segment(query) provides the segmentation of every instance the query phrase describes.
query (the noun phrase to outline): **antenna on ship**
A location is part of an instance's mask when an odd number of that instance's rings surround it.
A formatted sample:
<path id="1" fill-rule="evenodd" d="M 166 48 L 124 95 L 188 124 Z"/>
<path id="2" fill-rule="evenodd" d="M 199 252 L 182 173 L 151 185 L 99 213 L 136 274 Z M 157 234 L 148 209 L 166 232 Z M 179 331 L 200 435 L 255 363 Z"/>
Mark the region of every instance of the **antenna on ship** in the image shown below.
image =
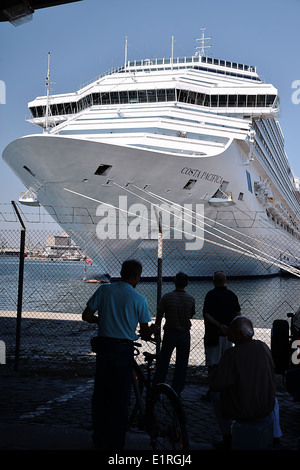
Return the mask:
<path id="1" fill-rule="evenodd" d="M 47 98 L 46 106 L 45 121 L 45 129 L 47 132 L 49 131 L 48 126 L 49 108 L 49 104 L 50 86 L 50 52 L 48 52 L 48 68 L 46 80 Z"/>
<path id="2" fill-rule="evenodd" d="M 174 49 L 174 36 L 172 36 L 172 41 L 171 56 L 171 68 L 173 71 L 173 65 Z"/>
<path id="3" fill-rule="evenodd" d="M 124 68 L 126 71 L 127 60 L 128 44 L 128 37 L 126 34 L 125 41 L 125 53 Z"/>
<path id="4" fill-rule="evenodd" d="M 196 52 L 196 57 L 197 55 L 202 56 L 206 55 L 205 54 L 206 49 L 210 49 L 211 47 L 211 45 L 207 45 L 206 46 L 205 41 L 210 40 L 213 38 L 211 37 L 206 38 L 205 36 L 205 32 L 206 28 L 201 28 L 201 38 L 196 38 L 196 41 L 201 41 L 201 46 L 196 47 L 194 48 L 198 49 L 198 52 Z"/>

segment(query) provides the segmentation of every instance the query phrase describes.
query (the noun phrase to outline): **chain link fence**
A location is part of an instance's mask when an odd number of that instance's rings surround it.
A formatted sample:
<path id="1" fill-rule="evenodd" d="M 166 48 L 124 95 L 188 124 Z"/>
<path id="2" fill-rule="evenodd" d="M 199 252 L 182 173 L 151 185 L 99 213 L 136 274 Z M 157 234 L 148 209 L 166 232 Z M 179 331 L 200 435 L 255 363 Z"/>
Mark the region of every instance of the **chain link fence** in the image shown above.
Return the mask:
<path id="1" fill-rule="evenodd" d="M 131 258 L 139 259 L 143 265 L 143 274 L 137 290 L 147 298 L 151 316 L 155 318 L 158 299 L 165 293 L 174 289 L 173 279 L 179 270 L 185 271 L 191 277 L 186 291 L 196 298 L 196 316 L 192 319 L 190 365 L 197 366 L 205 365 L 204 344 L 204 324 L 202 310 L 206 293 L 213 288 L 212 275 L 214 271 L 223 270 L 228 276 L 228 287 L 238 295 L 242 313 L 251 319 L 255 328 L 255 336 L 270 345 L 270 333 L 273 321 L 278 318 L 286 318 L 286 314 L 298 310 L 300 302 L 299 291 L 299 277 L 278 275 L 266 277 L 256 277 L 240 276 L 247 266 L 254 259 L 245 256 L 236 263 L 224 247 L 224 258 L 212 248 L 206 252 L 196 251 L 187 259 L 185 248 L 176 240 L 135 240 L 128 246 L 127 240 L 119 240 L 115 246 L 113 240 L 93 240 L 90 244 L 74 231 L 74 238 L 44 222 L 39 216 L 33 223 L 20 214 L 24 224 L 23 228 L 11 207 L 2 208 L 1 214 L 0 253 L 0 340 L 2 347 L 2 363 L 4 355 L 7 364 L 53 367 L 61 366 L 90 368 L 94 366 L 94 356 L 91 351 L 90 340 L 96 333 L 96 327 L 82 321 L 81 316 L 88 300 L 101 283 L 118 280 L 122 261 Z M 205 261 L 209 268 L 203 275 L 200 264 Z M 26 234 L 23 238 L 24 258 L 22 258 L 22 234 L 26 228 Z M 299 255 L 292 249 L 293 257 Z M 146 345 L 150 350 L 156 346 Z"/>

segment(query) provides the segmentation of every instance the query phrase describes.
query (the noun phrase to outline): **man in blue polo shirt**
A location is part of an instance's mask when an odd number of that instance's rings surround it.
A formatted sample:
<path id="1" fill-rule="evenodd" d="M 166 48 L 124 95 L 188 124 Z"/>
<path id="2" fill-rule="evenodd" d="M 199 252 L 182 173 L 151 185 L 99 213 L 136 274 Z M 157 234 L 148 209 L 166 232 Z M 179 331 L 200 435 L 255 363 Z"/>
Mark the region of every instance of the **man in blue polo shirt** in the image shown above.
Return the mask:
<path id="1" fill-rule="evenodd" d="M 102 450 L 121 450 L 124 446 L 126 434 L 133 361 L 133 341 L 137 339 L 136 328 L 139 323 L 141 337 L 148 338 L 156 327 L 147 325 L 151 320 L 146 298 L 134 290 L 140 279 L 142 266 L 137 260 L 128 260 L 123 263 L 121 271 L 121 281 L 100 286 L 87 303 L 87 306 L 82 315 L 83 320 L 89 323 L 98 323 L 98 334 L 96 350 L 97 354 L 95 380 L 92 401 L 93 439 L 95 448 Z"/>

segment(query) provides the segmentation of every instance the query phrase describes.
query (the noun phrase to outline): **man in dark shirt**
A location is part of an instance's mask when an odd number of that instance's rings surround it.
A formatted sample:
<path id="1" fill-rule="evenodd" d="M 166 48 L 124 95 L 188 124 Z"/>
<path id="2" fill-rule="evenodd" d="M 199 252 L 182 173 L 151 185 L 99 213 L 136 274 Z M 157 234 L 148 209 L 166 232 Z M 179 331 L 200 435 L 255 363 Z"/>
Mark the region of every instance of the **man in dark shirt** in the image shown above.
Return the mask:
<path id="1" fill-rule="evenodd" d="M 158 307 L 157 315 L 155 324 L 160 328 L 163 315 L 165 315 L 164 335 L 160 355 L 157 364 L 157 368 L 153 380 L 153 385 L 164 382 L 166 377 L 172 352 L 176 347 L 176 361 L 174 374 L 172 382 L 173 389 L 180 395 L 184 387 L 190 349 L 190 337 L 191 319 L 195 313 L 195 298 L 184 291 L 188 284 L 188 276 L 184 273 L 179 272 L 175 278 L 175 290 L 166 294 L 162 297 Z"/>
<path id="2" fill-rule="evenodd" d="M 233 345 L 232 344 L 227 337 L 228 328 L 231 322 L 236 316 L 241 314 L 239 302 L 236 294 L 227 288 L 227 284 L 226 275 L 222 272 L 215 272 L 213 279 L 214 289 L 210 290 L 206 295 L 203 308 L 203 313 L 205 329 L 204 342 L 206 358 L 206 364 L 210 373 L 214 366 L 218 364 L 221 357 L 225 350 Z"/>

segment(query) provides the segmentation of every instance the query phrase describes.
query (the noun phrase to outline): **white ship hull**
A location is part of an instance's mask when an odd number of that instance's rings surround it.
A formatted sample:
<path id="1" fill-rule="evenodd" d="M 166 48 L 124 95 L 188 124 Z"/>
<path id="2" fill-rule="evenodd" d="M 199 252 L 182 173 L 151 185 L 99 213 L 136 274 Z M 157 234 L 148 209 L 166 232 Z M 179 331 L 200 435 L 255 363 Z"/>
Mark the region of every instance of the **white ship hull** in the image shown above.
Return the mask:
<path id="1" fill-rule="evenodd" d="M 294 253 L 295 238 L 278 228 L 266 213 L 266 209 L 248 189 L 245 160 L 247 156 L 241 144 L 235 141 L 229 142 L 225 150 L 206 158 L 190 156 L 181 156 L 52 135 L 35 135 L 15 140 L 6 149 L 2 157 L 27 187 L 35 193 L 39 201 L 62 228 L 98 265 L 100 270 L 113 276 L 119 276 L 119 269 L 112 261 L 112 253 L 120 262 L 130 257 L 136 257 L 144 263 L 144 276 L 155 277 L 157 272 L 158 234 L 156 219 L 151 216 L 151 204 L 172 208 L 177 204 L 186 209 L 181 226 L 183 233 L 176 230 L 174 221 L 168 225 L 167 213 L 162 212 L 163 250 L 162 262 L 164 276 L 170 276 L 182 269 L 194 277 L 210 276 L 215 270 L 222 270 L 232 276 L 246 276 L 271 275 L 279 272 L 282 260 L 288 259 L 291 264 L 295 264 Z M 231 181 L 226 192 L 232 196 L 227 200 L 213 198 L 222 181 Z M 95 175 L 96 168 L 103 163 L 112 167 L 108 175 Z M 194 211 L 198 209 L 197 226 L 188 224 L 192 218 L 188 216 L 190 209 Z M 104 209 L 109 209 L 115 218 L 109 225 Z M 193 177 L 196 181 L 192 191 L 183 188 Z M 145 209 L 144 215 L 138 212 L 141 207 Z M 260 168 L 257 163 L 257 181 Z M 243 200 L 238 200 L 243 193 Z"/>

